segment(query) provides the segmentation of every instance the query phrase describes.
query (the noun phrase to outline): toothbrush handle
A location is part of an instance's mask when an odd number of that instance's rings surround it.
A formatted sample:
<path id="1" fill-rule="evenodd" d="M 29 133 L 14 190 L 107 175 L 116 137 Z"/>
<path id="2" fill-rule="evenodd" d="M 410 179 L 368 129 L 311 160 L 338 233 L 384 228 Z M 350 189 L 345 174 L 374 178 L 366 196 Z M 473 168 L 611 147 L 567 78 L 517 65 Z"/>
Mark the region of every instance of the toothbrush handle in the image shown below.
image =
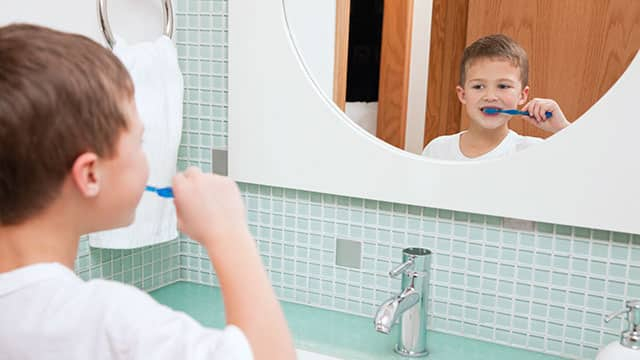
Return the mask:
<path id="1" fill-rule="evenodd" d="M 552 112 L 548 111 L 546 111 L 545 114 L 545 118 L 548 119 L 552 117 Z M 526 115 L 532 117 L 532 116 L 529 112 L 523 111 L 521 111 L 522 116 L 523 115 Z"/>

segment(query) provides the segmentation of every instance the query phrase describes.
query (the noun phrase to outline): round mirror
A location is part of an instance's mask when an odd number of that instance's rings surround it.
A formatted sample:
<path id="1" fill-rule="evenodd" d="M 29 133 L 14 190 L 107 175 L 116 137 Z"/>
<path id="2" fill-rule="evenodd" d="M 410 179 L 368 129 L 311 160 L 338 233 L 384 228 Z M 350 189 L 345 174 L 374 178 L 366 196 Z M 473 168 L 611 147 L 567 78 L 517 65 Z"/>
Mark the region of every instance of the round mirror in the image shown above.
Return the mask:
<path id="1" fill-rule="evenodd" d="M 403 150 L 419 154 L 435 139 L 464 132 L 473 126 L 473 111 L 487 111 L 485 107 L 471 109 L 457 91 L 458 84 L 464 91 L 485 85 L 469 84 L 468 78 L 461 84 L 460 64 L 465 48 L 478 39 L 491 34 L 504 34 L 521 46 L 528 55 L 528 91 L 525 101 L 514 102 L 511 109 L 495 106 L 500 110 L 521 110 L 523 105 L 535 98 L 551 99 L 555 101 L 566 119 L 571 122 L 578 118 L 596 102 L 624 72 L 640 47 L 640 2 L 635 0 L 604 0 L 600 1 L 562 0 L 549 2 L 522 0 L 407 0 L 397 1 L 371 0 L 333 0 L 314 2 L 283 0 L 289 30 L 307 71 L 319 88 L 351 119 L 373 135 Z M 554 133 L 521 115 L 501 115 L 511 132 L 540 142 Z M 452 150 L 470 154 L 461 144 Z M 483 158 L 480 151 L 463 159 Z M 497 89 L 505 84 L 496 83 Z"/>

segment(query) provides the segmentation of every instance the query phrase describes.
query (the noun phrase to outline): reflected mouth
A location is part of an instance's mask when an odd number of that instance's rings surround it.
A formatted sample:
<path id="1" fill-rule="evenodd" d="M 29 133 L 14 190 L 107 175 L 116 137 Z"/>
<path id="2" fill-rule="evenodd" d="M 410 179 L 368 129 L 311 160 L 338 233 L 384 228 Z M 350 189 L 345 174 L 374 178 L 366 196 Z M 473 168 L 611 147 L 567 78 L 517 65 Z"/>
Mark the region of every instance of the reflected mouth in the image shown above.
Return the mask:
<path id="1" fill-rule="evenodd" d="M 480 109 L 483 114 L 487 116 L 494 116 L 499 115 L 502 108 L 493 106 L 484 106 L 486 107 L 481 107 Z"/>

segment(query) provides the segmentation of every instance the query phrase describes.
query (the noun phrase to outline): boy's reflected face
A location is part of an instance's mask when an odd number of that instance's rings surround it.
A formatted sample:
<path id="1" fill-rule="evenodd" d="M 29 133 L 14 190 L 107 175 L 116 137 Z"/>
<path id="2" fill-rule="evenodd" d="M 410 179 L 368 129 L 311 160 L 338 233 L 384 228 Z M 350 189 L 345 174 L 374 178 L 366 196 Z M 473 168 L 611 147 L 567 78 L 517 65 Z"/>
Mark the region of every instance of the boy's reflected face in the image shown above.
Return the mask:
<path id="1" fill-rule="evenodd" d="M 473 124 L 485 129 L 495 129 L 505 126 L 511 116 L 504 114 L 488 114 L 483 112 L 483 108 L 510 109 L 516 109 L 526 101 L 529 90 L 528 86 L 523 89 L 520 75 L 520 69 L 509 61 L 500 59 L 481 58 L 473 61 L 467 69 L 464 87 L 458 86 L 456 90 L 461 103 L 465 105 L 466 111 Z"/>

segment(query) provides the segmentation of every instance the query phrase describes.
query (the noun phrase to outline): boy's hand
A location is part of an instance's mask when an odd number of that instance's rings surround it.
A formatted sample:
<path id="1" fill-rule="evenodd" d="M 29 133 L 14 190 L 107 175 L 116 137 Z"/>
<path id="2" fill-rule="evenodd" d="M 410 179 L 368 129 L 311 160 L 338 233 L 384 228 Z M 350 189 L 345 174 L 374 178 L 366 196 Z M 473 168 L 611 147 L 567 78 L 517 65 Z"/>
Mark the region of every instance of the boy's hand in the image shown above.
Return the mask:
<path id="1" fill-rule="evenodd" d="M 234 181 L 229 178 L 208 173 L 204 174 L 199 168 L 191 167 L 183 173 L 176 174 L 173 181 L 174 202 L 177 210 L 178 224 L 179 229 L 193 239 L 199 242 L 208 250 L 213 246 L 220 246 L 221 242 L 228 240 L 232 241 L 240 235 L 248 234 L 248 230 L 245 217 L 245 208 L 238 188 Z"/>
<path id="2" fill-rule="evenodd" d="M 529 102 L 520 110 L 529 112 L 530 116 L 524 116 L 528 122 L 543 130 L 554 133 L 570 125 L 570 123 L 564 115 L 558 104 L 552 99 L 535 98 Z M 547 119 L 545 115 L 548 110 L 553 115 Z"/>

